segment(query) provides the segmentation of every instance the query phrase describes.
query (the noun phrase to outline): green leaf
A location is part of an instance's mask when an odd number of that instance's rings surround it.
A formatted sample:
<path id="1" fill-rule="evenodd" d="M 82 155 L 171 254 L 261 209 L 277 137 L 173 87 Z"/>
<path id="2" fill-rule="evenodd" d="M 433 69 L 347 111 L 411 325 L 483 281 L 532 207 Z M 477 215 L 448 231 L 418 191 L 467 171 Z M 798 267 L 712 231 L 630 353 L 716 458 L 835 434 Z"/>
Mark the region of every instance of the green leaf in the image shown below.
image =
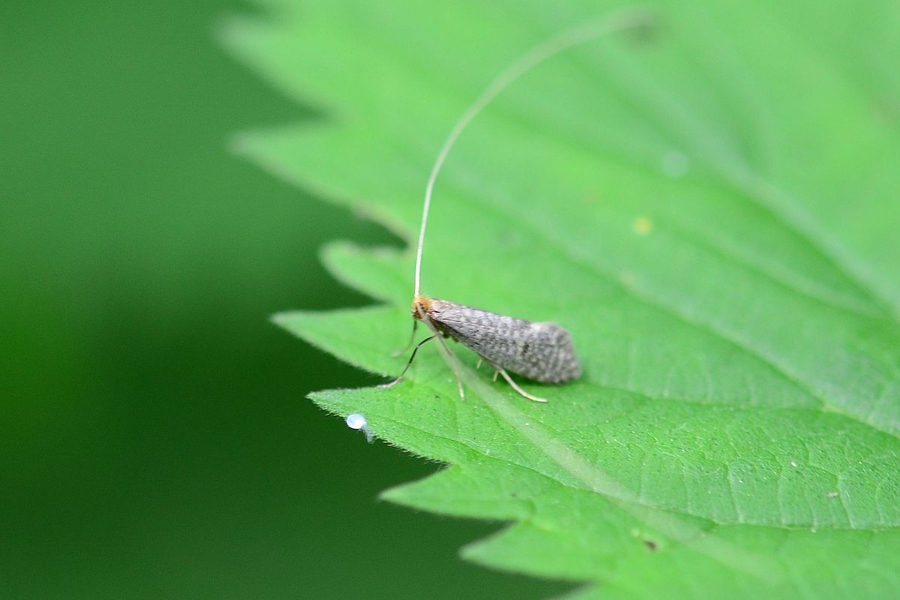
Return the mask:
<path id="1" fill-rule="evenodd" d="M 394 502 L 445 514 L 510 521 L 508 529 L 463 549 L 465 558 L 498 568 L 585 583 L 577 598 L 712 597 L 886 597 L 900 587 L 900 77 L 900 10 L 895 2 L 804 4 L 771 0 L 737 5 L 674 0 L 654 5 L 662 26 L 649 40 L 621 35 L 581 45 L 538 66 L 496 99 L 461 137 L 438 181 L 425 248 L 423 293 L 531 320 L 554 320 L 570 330 L 586 368 L 581 380 L 560 387 L 521 384 L 550 403 L 534 404 L 475 369 L 475 356 L 460 348 L 467 399 L 460 401 L 452 373 L 437 348 L 424 347 L 405 381 L 393 387 L 314 393 L 316 403 L 335 414 L 364 413 L 377 438 L 451 466 L 428 479 L 384 492 Z M 267 170 L 367 215 L 413 242 L 427 173 L 450 126 L 496 74 L 523 52 L 557 32 L 607 13 L 615 6 L 593 2 L 306 2 L 282 0 L 267 18 L 234 18 L 222 30 L 233 50 L 281 91 L 324 114 L 322 120 L 243 134 L 235 146 Z M 383 302 L 376 308 L 277 315 L 278 324 L 338 357 L 379 375 L 397 376 L 407 358 L 390 356 L 409 336 L 413 253 L 334 244 L 323 255 L 335 277 Z"/>

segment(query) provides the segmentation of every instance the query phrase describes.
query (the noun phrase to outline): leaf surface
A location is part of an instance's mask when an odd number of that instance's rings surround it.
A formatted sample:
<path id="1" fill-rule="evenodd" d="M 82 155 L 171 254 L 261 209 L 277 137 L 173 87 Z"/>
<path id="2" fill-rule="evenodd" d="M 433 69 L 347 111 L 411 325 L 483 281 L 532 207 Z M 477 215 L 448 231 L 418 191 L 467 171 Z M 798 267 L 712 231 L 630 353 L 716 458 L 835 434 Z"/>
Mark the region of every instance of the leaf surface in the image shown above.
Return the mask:
<path id="1" fill-rule="evenodd" d="M 900 206 L 900 77 L 890 57 L 900 56 L 900 8 L 889 2 L 818 4 L 812 14 L 800 3 L 757 2 L 739 6 L 673 1 L 656 4 L 660 30 L 649 40 L 621 35 L 584 44 L 545 62 L 504 92 L 462 135 L 438 181 L 425 248 L 424 293 L 528 320 L 553 320 L 569 329 L 585 365 L 584 378 L 559 388 L 520 382 L 549 404 L 532 404 L 475 369 L 476 356 L 460 348 L 467 399 L 460 402 L 451 371 L 436 348 L 423 347 L 406 380 L 395 387 L 319 392 L 312 399 L 336 414 L 363 413 L 379 439 L 452 466 L 425 480 L 386 491 L 389 500 L 440 513 L 512 521 L 508 529 L 463 549 L 465 557 L 494 567 L 586 583 L 578 598 L 707 597 L 726 590 L 736 597 L 878 597 L 900 588 Z M 440 144 L 461 112 L 509 62 L 554 33 L 613 11 L 594 2 L 546 3 L 285 2 L 273 2 L 268 18 L 234 18 L 223 29 L 225 42 L 282 92 L 323 112 L 323 119 L 243 134 L 235 146 L 267 170 L 377 220 L 409 241 L 415 238 L 425 180 Z M 407 359 L 390 355 L 408 339 L 413 253 L 334 243 L 323 256 L 335 277 L 381 301 L 377 308 L 277 315 L 279 325 L 351 363 L 391 378 Z"/>

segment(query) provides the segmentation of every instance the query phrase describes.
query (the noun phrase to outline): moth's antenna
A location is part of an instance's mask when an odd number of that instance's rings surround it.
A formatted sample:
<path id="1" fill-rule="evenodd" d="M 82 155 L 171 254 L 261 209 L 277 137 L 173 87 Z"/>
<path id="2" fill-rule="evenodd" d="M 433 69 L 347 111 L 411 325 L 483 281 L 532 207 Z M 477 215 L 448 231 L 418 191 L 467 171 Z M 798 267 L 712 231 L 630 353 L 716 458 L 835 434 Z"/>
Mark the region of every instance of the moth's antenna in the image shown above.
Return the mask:
<path id="1" fill-rule="evenodd" d="M 627 9 L 608 17 L 572 28 L 532 48 L 501 72 L 463 114 L 451 130 L 442 147 L 432 168 L 426 187 L 422 218 L 417 248 L 415 272 L 415 296 L 419 296 L 421 267 L 424 239 L 434 185 L 438 175 L 450 150 L 463 130 L 490 102 L 513 82 L 535 66 L 557 54 L 576 45 L 602 36 L 631 28 L 651 26 L 655 23 L 654 14 L 644 9 Z"/>

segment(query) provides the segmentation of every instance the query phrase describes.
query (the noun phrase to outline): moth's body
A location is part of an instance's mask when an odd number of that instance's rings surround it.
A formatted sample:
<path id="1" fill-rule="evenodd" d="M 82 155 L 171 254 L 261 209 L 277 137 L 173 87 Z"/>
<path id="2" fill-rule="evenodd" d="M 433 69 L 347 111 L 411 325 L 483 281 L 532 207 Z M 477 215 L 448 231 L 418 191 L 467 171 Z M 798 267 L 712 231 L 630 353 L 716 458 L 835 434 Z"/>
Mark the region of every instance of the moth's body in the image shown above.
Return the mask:
<path id="1" fill-rule="evenodd" d="M 439 299 L 419 295 L 414 298 L 412 306 L 413 317 L 424 322 L 436 333 L 445 338 L 449 337 L 468 347 L 496 368 L 504 369 L 540 383 L 559 384 L 578 378 L 581 374 L 581 366 L 568 333 L 564 328 L 552 323 L 527 321 Z"/>

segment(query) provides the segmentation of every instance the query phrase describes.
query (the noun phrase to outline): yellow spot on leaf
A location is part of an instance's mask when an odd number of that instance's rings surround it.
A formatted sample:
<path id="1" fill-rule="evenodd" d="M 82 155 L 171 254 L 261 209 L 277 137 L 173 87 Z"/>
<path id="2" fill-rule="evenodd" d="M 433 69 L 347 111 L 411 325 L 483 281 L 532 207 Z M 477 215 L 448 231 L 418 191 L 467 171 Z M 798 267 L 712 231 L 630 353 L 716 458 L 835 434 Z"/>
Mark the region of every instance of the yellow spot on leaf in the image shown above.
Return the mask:
<path id="1" fill-rule="evenodd" d="M 633 224 L 633 228 L 634 232 L 640 235 L 645 235 L 649 233 L 653 228 L 653 224 L 652 220 L 648 217 L 644 216 L 639 216 L 634 220 Z"/>

